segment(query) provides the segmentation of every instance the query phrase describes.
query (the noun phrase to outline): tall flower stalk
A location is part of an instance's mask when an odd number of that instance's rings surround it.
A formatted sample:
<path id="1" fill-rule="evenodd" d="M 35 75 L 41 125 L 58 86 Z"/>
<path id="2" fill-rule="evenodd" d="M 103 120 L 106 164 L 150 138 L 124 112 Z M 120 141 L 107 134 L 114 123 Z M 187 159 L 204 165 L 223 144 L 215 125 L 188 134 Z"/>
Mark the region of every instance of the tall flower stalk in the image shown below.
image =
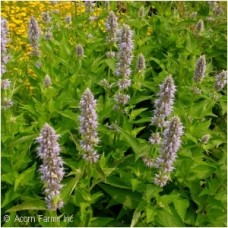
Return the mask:
<path id="1" fill-rule="evenodd" d="M 63 178 L 64 174 L 63 165 L 63 161 L 59 155 L 60 149 L 58 142 L 58 135 L 56 135 L 55 131 L 50 125 L 46 123 L 42 129 L 37 141 L 39 144 L 38 151 L 38 155 L 42 161 L 42 165 L 40 167 L 41 179 L 44 183 L 45 189 L 44 191 L 46 204 L 49 210 L 54 210 L 59 209 L 63 206 L 63 202 L 60 197 L 60 190 L 62 189 L 62 185 L 60 183 Z"/>
<path id="2" fill-rule="evenodd" d="M 196 83 L 200 83 L 203 79 L 205 77 L 206 69 L 206 62 L 205 55 L 201 55 L 203 56 L 200 56 L 197 60 L 195 68 L 194 76 L 193 79 Z"/>
<path id="3" fill-rule="evenodd" d="M 216 77 L 215 88 L 217 91 L 221 91 L 223 89 L 227 82 L 227 71 L 224 71 L 223 69 L 223 71 L 219 73 Z"/>
<path id="4" fill-rule="evenodd" d="M 7 44 L 9 40 L 8 37 L 8 30 L 7 21 L 6 19 L 1 17 L 1 72 L 3 75 L 6 71 L 6 64 L 7 64 L 9 60 L 9 56 L 7 52 Z"/>
<path id="5" fill-rule="evenodd" d="M 81 135 L 81 139 L 80 143 L 81 147 L 82 148 L 84 153 L 83 156 L 84 159 L 92 163 L 96 163 L 98 161 L 99 157 L 95 149 L 99 141 L 97 129 L 98 125 L 97 118 L 96 109 L 95 111 L 96 105 L 96 99 L 95 101 L 94 96 L 88 87 L 83 94 L 81 99 L 80 102 L 80 106 L 81 114 L 79 118 L 80 120 L 80 126 L 79 131 Z"/>
<path id="6" fill-rule="evenodd" d="M 160 151 L 160 155 L 156 160 L 155 165 L 159 170 L 158 174 L 155 175 L 154 183 L 159 186 L 161 187 L 165 186 L 169 178 L 169 174 L 173 171 L 174 167 L 173 164 L 177 157 L 177 151 L 179 150 L 181 143 L 181 137 L 183 134 L 183 127 L 178 116 L 174 116 L 168 123 L 166 128 L 163 133 L 163 138 L 164 138 Z"/>
<path id="7" fill-rule="evenodd" d="M 32 47 L 32 55 L 38 56 L 40 52 L 39 49 L 39 41 L 41 34 L 39 26 L 37 20 L 36 21 L 35 17 L 31 16 L 30 20 L 29 21 L 29 28 L 28 32 L 30 43 Z"/>
<path id="8" fill-rule="evenodd" d="M 107 38 L 107 42 L 113 44 L 117 41 L 117 26 L 118 28 L 117 18 L 114 13 L 113 11 L 110 11 L 109 15 L 106 22 Z"/>
<path id="9" fill-rule="evenodd" d="M 166 117 L 169 116 L 172 111 L 174 100 L 174 96 L 176 89 L 175 84 L 174 86 L 174 81 L 171 75 L 169 75 L 163 82 L 161 86 L 160 84 L 160 91 L 158 95 L 158 97 L 155 101 L 155 106 L 154 115 L 152 119 L 152 122 L 155 126 L 160 127 L 164 127 L 166 122 Z"/>

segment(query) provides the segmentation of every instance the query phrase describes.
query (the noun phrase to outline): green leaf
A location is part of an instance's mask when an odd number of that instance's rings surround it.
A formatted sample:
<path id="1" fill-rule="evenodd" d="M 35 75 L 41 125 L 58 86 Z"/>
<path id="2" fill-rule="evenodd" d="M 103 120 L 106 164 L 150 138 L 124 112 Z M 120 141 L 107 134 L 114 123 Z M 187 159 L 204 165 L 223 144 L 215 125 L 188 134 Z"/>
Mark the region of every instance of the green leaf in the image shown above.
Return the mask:
<path id="1" fill-rule="evenodd" d="M 187 209 L 189 206 L 189 201 L 186 199 L 182 199 L 178 198 L 180 199 L 174 200 L 173 204 L 174 202 L 174 206 L 176 210 L 182 221 L 183 222 L 184 222 L 186 214 Z"/>
<path id="2" fill-rule="evenodd" d="M 21 204 L 13 207 L 7 210 L 7 212 L 21 211 L 26 210 L 47 210 L 45 205 L 44 201 L 39 200 L 35 200 L 33 201 L 32 201 L 24 203 Z"/>
<path id="3" fill-rule="evenodd" d="M 100 187 L 106 192 L 116 201 L 121 204 L 122 204 L 126 207 L 131 209 L 135 209 L 138 205 L 140 201 L 140 194 L 136 193 L 132 193 L 132 191 L 124 189 L 122 189 L 114 187 L 104 184 L 99 184 Z"/>

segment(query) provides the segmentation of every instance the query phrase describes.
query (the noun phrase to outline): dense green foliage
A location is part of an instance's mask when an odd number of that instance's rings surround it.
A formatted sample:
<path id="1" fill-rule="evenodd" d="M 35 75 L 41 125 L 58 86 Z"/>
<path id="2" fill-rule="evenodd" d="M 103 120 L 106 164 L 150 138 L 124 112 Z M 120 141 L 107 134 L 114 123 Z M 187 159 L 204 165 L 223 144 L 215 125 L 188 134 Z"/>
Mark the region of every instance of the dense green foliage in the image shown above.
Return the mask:
<path id="1" fill-rule="evenodd" d="M 111 9 L 118 17 L 119 28 L 125 22 L 133 31 L 134 46 L 132 68 L 132 86 L 127 90 L 130 97 L 129 103 L 120 111 L 112 110 L 115 105 L 114 95 L 118 92 L 117 86 L 106 90 L 100 83 L 102 79 L 106 79 L 111 83 L 117 83 L 117 78 L 115 74 L 117 58 L 107 58 L 106 53 L 109 49 L 118 52 L 118 45 L 111 47 L 106 43 L 107 33 L 94 25 L 95 21 L 89 21 L 90 14 L 72 15 L 72 24 L 68 25 L 56 14 L 52 15 L 53 36 L 51 40 L 40 39 L 41 57 L 32 56 L 26 64 L 17 65 L 21 54 L 10 50 L 11 59 L 6 68 L 19 68 L 23 73 L 22 77 L 5 72 L 4 78 L 8 78 L 13 82 L 9 91 L 2 91 L 2 100 L 9 93 L 15 105 L 6 110 L 2 109 L 2 167 L 2 226 L 183 226 L 226 226 L 227 212 L 226 202 L 227 198 L 226 169 L 226 138 L 227 96 L 226 87 L 218 93 L 214 87 L 216 75 L 227 68 L 227 39 L 226 2 L 222 3 L 223 13 L 219 16 L 214 15 L 210 5 L 206 2 L 151 2 L 147 4 L 140 2 L 120 3 L 117 8 L 117 2 L 110 2 L 110 9 L 105 8 L 103 2 L 99 7 L 103 8 L 99 17 L 106 20 Z M 146 167 L 142 160 L 143 156 L 152 152 L 153 158 L 159 154 L 159 147 L 153 146 L 148 142 L 149 135 L 157 130 L 151 123 L 156 95 L 164 78 L 172 74 L 176 87 L 174 109 L 171 116 L 178 115 L 184 127 L 182 142 L 171 178 L 167 185 L 162 188 L 154 184 L 155 169 Z M 63 186 L 61 196 L 64 201 L 64 207 L 57 211 L 48 211 L 45 205 L 43 187 L 38 169 L 41 162 L 37 156 L 37 145 L 36 140 L 44 123 L 49 123 L 61 137 L 59 141 L 66 174 L 62 182 Z M 89 87 L 97 100 L 98 130 L 100 141 L 97 150 L 101 156 L 97 164 L 92 164 L 84 160 L 80 146 L 79 121 L 79 104 L 82 94 Z M 193 79 L 196 61 L 200 55 L 205 55 L 207 64 L 206 75 L 201 84 L 194 84 Z M 146 67 L 144 78 L 135 72 L 137 56 L 141 53 L 146 57 Z M 81 59 L 77 58 L 75 48 L 78 43 L 84 47 L 85 56 Z M 201 18 L 204 22 L 204 31 L 197 32 L 195 25 Z M 60 221 L 47 221 L 38 218 L 42 215 L 49 217 L 59 216 Z M 43 81 L 47 73 L 52 81 L 51 87 L 44 87 Z M 35 217 L 35 221 L 19 221 L 17 216 Z M 141 6 L 145 6 L 145 17 L 139 18 L 138 12 Z M 33 88 L 29 93 L 24 83 L 27 78 Z M 64 221 L 63 217 L 73 215 L 73 222 Z M 205 134 L 210 136 L 208 142 L 200 141 Z M 199 94 L 192 92 L 197 88 L 201 90 Z M 9 215 L 9 221 L 4 221 L 5 215 Z M 199 12 L 195 17 L 190 16 L 194 12 Z M 39 60 L 41 67 L 36 67 Z M 36 75 L 31 74 L 30 67 Z M 148 27 L 152 29 L 149 34 Z"/>

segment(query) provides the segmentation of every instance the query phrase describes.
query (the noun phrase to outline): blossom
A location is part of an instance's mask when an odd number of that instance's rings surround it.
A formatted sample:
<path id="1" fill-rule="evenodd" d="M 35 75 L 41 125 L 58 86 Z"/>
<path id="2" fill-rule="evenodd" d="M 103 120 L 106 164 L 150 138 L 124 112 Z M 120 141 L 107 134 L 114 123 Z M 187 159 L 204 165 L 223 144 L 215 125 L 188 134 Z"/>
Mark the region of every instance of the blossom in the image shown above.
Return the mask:
<path id="1" fill-rule="evenodd" d="M 45 24 L 47 24 L 51 22 L 51 17 L 48 12 L 42 12 L 42 19 Z"/>
<path id="2" fill-rule="evenodd" d="M 152 123 L 157 126 L 160 127 L 164 127 L 165 125 L 165 119 L 172 111 L 174 100 L 174 95 L 176 90 L 173 79 L 171 75 L 169 75 L 163 82 L 161 86 L 160 84 L 160 91 L 158 95 L 158 99 L 155 100 L 155 108 L 154 115 L 152 119 Z"/>
<path id="3" fill-rule="evenodd" d="M 81 135 L 82 140 L 81 138 L 80 145 L 84 152 L 83 157 L 85 159 L 92 163 L 93 163 L 97 162 L 99 158 L 99 154 L 95 151 L 95 147 L 96 147 L 99 141 L 97 129 L 98 125 L 97 118 L 96 109 L 95 111 L 96 105 L 96 100 L 95 100 L 93 95 L 89 88 L 87 88 L 83 94 L 81 99 L 80 102 L 80 106 L 81 114 L 79 118 L 80 120 L 80 126 L 79 131 Z"/>
<path id="4" fill-rule="evenodd" d="M 5 97 L 2 102 L 2 107 L 5 111 L 6 110 L 11 107 L 13 106 L 13 101 L 10 99 Z"/>
<path id="5" fill-rule="evenodd" d="M 113 83 L 110 84 L 107 80 L 108 79 L 104 79 L 100 81 L 101 86 L 102 86 L 106 89 L 111 89 L 113 87 Z"/>
<path id="6" fill-rule="evenodd" d="M 128 88 L 128 86 L 129 88 L 131 84 L 131 80 L 127 77 L 122 77 L 124 78 L 120 78 L 118 81 L 118 87 L 123 90 L 124 89 Z"/>
<path id="7" fill-rule="evenodd" d="M 109 15 L 106 22 L 106 29 L 108 34 L 107 39 L 108 42 L 111 43 L 115 43 L 117 39 L 117 26 L 118 28 L 117 18 L 114 13 L 113 11 L 110 11 Z"/>
<path id="8" fill-rule="evenodd" d="M 36 17 L 31 16 L 30 20 L 29 21 L 29 31 L 28 31 L 30 43 L 32 47 L 33 51 L 32 49 L 32 54 L 37 56 L 38 54 L 39 56 L 39 41 L 41 33 L 40 30 L 38 23 L 35 18 Z"/>
<path id="9" fill-rule="evenodd" d="M 118 61 L 117 66 L 116 75 L 120 77 L 129 77 L 131 73 L 130 67 L 132 59 L 133 42 L 132 37 L 133 34 L 129 26 L 124 24 L 122 27 L 122 28 L 119 33 L 120 37 L 119 51 L 118 56 Z"/>
<path id="10" fill-rule="evenodd" d="M 130 98 L 130 96 L 126 94 L 118 93 L 120 94 L 115 95 L 114 100 L 115 98 L 116 103 L 119 105 L 126 105 L 128 102 Z"/>
<path id="11" fill-rule="evenodd" d="M 164 138 L 160 151 L 160 156 L 156 159 L 155 163 L 155 167 L 159 169 L 159 173 L 156 177 L 155 184 L 162 185 L 164 186 L 166 178 L 168 173 L 172 172 L 174 168 L 173 163 L 175 160 L 177 156 L 177 151 L 179 150 L 181 143 L 181 137 L 183 134 L 183 127 L 178 116 L 174 116 L 168 123 L 166 128 L 163 133 L 163 138 Z M 164 183 L 162 184 L 157 182 L 159 181 Z"/>
<path id="12" fill-rule="evenodd" d="M 204 23 L 202 19 L 200 19 L 197 23 L 195 27 L 198 32 L 203 32 L 204 30 Z"/>
<path id="13" fill-rule="evenodd" d="M 145 69 L 145 58 L 143 54 L 140 54 L 138 57 L 137 61 L 136 70 L 138 72 L 143 72 Z"/>
<path id="14" fill-rule="evenodd" d="M 52 85 L 52 83 L 51 79 L 49 75 L 46 75 L 44 79 L 43 83 L 45 87 L 48 87 Z"/>
<path id="15" fill-rule="evenodd" d="M 89 13 L 93 11 L 94 5 L 93 1 L 85 1 L 85 8 L 87 13 Z"/>
<path id="16" fill-rule="evenodd" d="M 8 37 L 8 31 L 7 20 L 5 18 L 1 18 L 1 72 L 2 74 L 6 72 L 6 64 L 7 64 L 9 60 L 9 56 L 7 52 L 7 44 L 9 40 Z"/>
<path id="17" fill-rule="evenodd" d="M 4 90 L 6 90 L 10 88 L 11 82 L 9 79 L 3 79 L 1 82 L 1 88 Z"/>
<path id="18" fill-rule="evenodd" d="M 152 133 L 149 139 L 149 142 L 152 144 L 160 144 L 161 138 L 159 133 Z"/>
<path id="19" fill-rule="evenodd" d="M 46 40 L 50 40 L 53 36 L 51 29 L 52 28 L 48 28 L 44 35 L 44 37 Z"/>
<path id="20" fill-rule="evenodd" d="M 80 58 L 84 57 L 84 50 L 81 44 L 78 44 L 76 47 L 76 54 L 78 58 Z"/>
<path id="21" fill-rule="evenodd" d="M 207 144 L 210 138 L 210 135 L 209 134 L 205 134 L 207 135 L 202 136 L 201 140 L 200 140 L 202 144 Z"/>
<path id="22" fill-rule="evenodd" d="M 71 15 L 67 15 L 65 18 L 65 22 L 66 24 L 70 24 L 72 22 L 72 18 Z"/>
<path id="23" fill-rule="evenodd" d="M 148 157 L 143 157 L 142 160 L 147 167 L 150 168 L 154 166 L 154 160 Z"/>
<path id="24" fill-rule="evenodd" d="M 164 187 L 166 185 L 169 178 L 168 176 L 163 174 L 164 173 L 159 172 L 158 174 L 155 174 L 154 183 L 155 184 L 161 187 Z"/>
<path id="25" fill-rule="evenodd" d="M 41 174 L 41 179 L 44 183 L 45 189 L 44 191 L 46 204 L 49 210 L 54 210 L 59 209 L 63 206 L 63 202 L 60 198 L 60 190 L 62 189 L 62 185 L 60 183 L 64 176 L 63 163 L 62 159 L 59 155 L 60 149 L 58 142 L 58 135 L 56 135 L 55 131 L 50 125 L 46 123 L 43 127 L 37 141 L 39 144 L 38 151 L 38 155 L 42 161 L 42 163 L 39 170 Z"/>
<path id="26" fill-rule="evenodd" d="M 200 83 L 203 79 L 205 77 L 206 69 L 206 62 L 205 55 L 201 55 L 203 56 L 200 56 L 197 60 L 195 68 L 194 76 L 193 79 L 196 83 Z"/>
<path id="27" fill-rule="evenodd" d="M 216 77 L 215 88 L 217 91 L 221 91 L 223 89 L 227 82 L 227 71 L 224 71 L 223 69 L 223 71 L 219 73 Z"/>
<path id="28" fill-rule="evenodd" d="M 106 53 L 106 57 L 109 58 L 114 58 L 116 53 L 111 51 L 107 52 Z"/>

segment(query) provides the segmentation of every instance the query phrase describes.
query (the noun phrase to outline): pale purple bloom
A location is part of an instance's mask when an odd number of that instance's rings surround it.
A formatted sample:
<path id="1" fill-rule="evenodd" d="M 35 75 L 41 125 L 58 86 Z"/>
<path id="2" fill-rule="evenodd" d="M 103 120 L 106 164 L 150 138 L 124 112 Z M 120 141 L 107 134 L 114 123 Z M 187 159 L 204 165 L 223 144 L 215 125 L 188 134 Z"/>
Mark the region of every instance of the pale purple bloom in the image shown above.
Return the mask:
<path id="1" fill-rule="evenodd" d="M 78 58 L 83 58 L 84 56 L 84 50 L 81 44 L 78 44 L 76 47 L 76 54 Z"/>
<path id="2" fill-rule="evenodd" d="M 72 18 L 71 15 L 67 15 L 65 18 L 65 22 L 66 24 L 70 24 L 72 22 Z"/>
<path id="3" fill-rule="evenodd" d="M 107 37 L 107 41 L 110 43 L 115 43 L 117 39 L 117 26 L 118 28 L 117 18 L 112 10 L 109 14 L 109 15 L 106 22 L 106 29 L 108 34 Z"/>
<path id="4" fill-rule="evenodd" d="M 160 170 L 159 175 L 156 176 L 156 178 L 155 185 L 157 181 L 157 180 L 161 180 L 162 176 L 166 177 L 168 173 L 172 172 L 174 168 L 173 163 L 176 160 L 177 156 L 177 151 L 179 150 L 181 143 L 181 137 L 183 134 L 183 127 L 178 116 L 174 116 L 168 123 L 166 128 L 163 133 L 163 138 L 164 138 L 163 142 L 161 146 L 160 156 L 156 159 L 155 166 L 157 168 Z"/>
<path id="5" fill-rule="evenodd" d="M 154 160 L 148 157 L 143 157 L 142 160 L 147 167 L 150 168 L 154 166 Z"/>
<path id="6" fill-rule="evenodd" d="M 1 72 L 3 75 L 6 71 L 6 65 L 8 62 L 10 58 L 7 52 L 7 43 L 9 42 L 8 35 L 8 30 L 7 21 L 6 19 L 1 17 Z"/>
<path id="7" fill-rule="evenodd" d="M 116 54 L 115 52 L 110 51 L 106 53 L 106 57 L 109 58 L 114 58 Z"/>
<path id="8" fill-rule="evenodd" d="M 207 134 L 203 136 L 200 141 L 201 141 L 202 144 L 207 144 L 210 138 L 210 136 L 211 135 Z"/>
<path id="9" fill-rule="evenodd" d="M 97 120 L 96 107 L 96 101 L 91 91 L 87 88 L 83 94 L 81 99 L 80 102 L 80 106 L 81 114 L 79 118 L 80 120 L 80 126 L 79 131 L 81 135 L 82 140 L 80 142 L 81 147 L 84 151 L 83 158 L 87 160 L 92 163 L 97 162 L 99 158 L 99 154 L 95 151 L 95 148 L 99 142 L 98 134 L 97 130 L 98 124 Z"/>
<path id="10" fill-rule="evenodd" d="M 140 54 L 138 57 L 137 61 L 136 70 L 138 72 L 144 72 L 145 68 L 145 58 L 143 54 Z"/>
<path id="11" fill-rule="evenodd" d="M 51 22 L 51 17 L 49 13 L 50 12 L 42 12 L 42 19 L 45 24 L 47 24 Z"/>
<path id="12" fill-rule="evenodd" d="M 152 133 L 149 139 L 149 142 L 152 144 L 160 144 L 161 138 L 159 133 Z"/>
<path id="13" fill-rule="evenodd" d="M 196 83 L 200 83 L 203 79 L 205 77 L 206 69 L 206 62 L 205 55 L 201 55 L 203 56 L 200 56 L 197 60 L 195 68 L 194 76 L 193 79 Z"/>
<path id="14" fill-rule="evenodd" d="M 6 110 L 13 106 L 13 101 L 12 100 L 8 98 L 4 98 L 2 102 L 2 107 L 5 111 Z"/>
<path id="15" fill-rule="evenodd" d="M 217 91 L 221 91 L 223 89 L 227 82 L 227 71 L 224 71 L 224 70 L 216 76 L 215 88 Z"/>
<path id="16" fill-rule="evenodd" d="M 110 84 L 107 80 L 108 79 L 104 79 L 100 81 L 101 86 L 102 86 L 107 89 L 109 89 L 113 87 L 113 83 Z"/>
<path id="17" fill-rule="evenodd" d="M 154 183 L 155 184 L 161 187 L 164 187 L 166 185 L 169 178 L 168 176 L 160 172 L 161 173 L 155 174 Z"/>
<path id="18" fill-rule="evenodd" d="M 55 131 L 50 125 L 46 123 L 42 129 L 37 141 L 39 144 L 38 151 L 38 155 L 42 161 L 42 165 L 40 167 L 41 179 L 44 183 L 45 189 L 44 191 L 46 204 L 49 210 L 54 210 L 59 209 L 63 206 L 63 202 L 60 198 L 60 190 L 62 189 L 62 185 L 60 183 L 64 176 L 63 163 L 62 159 L 59 155 L 60 149 L 58 142 L 58 135 L 56 135 Z"/>
<path id="19" fill-rule="evenodd" d="M 127 77 L 122 77 L 124 78 L 120 78 L 118 81 L 118 85 L 119 89 L 121 89 L 122 90 L 127 88 L 130 87 L 131 83 L 131 80 Z"/>
<path id="20" fill-rule="evenodd" d="M 4 90 L 6 90 L 10 88 L 11 82 L 9 79 L 3 79 L 1 82 L 1 88 Z"/>
<path id="21" fill-rule="evenodd" d="M 204 30 L 204 23 L 202 19 L 200 19 L 197 23 L 195 27 L 198 32 L 203 32 Z"/>
<path id="22" fill-rule="evenodd" d="M 89 13 L 93 11 L 94 5 L 93 1 L 85 1 L 84 5 L 85 3 L 85 6 L 86 12 Z"/>
<path id="23" fill-rule="evenodd" d="M 114 98 L 118 106 L 119 105 L 126 105 L 128 102 L 130 98 L 130 96 L 125 94 L 120 93 L 120 94 L 115 95 L 115 97 Z"/>
<path id="24" fill-rule="evenodd" d="M 157 126 L 160 127 L 164 127 L 166 122 L 165 120 L 167 116 L 169 116 L 172 111 L 173 107 L 174 99 L 174 95 L 176 90 L 173 79 L 171 75 L 169 75 L 163 82 L 161 86 L 160 84 L 160 91 L 158 95 L 158 99 L 155 100 L 155 106 L 154 104 L 155 109 L 154 111 L 154 115 L 152 119 L 152 123 Z"/>
<path id="25" fill-rule="evenodd" d="M 38 23 L 35 18 L 36 17 L 31 16 L 30 20 L 29 21 L 29 28 L 28 32 L 30 43 L 32 47 L 32 54 L 38 56 L 40 52 L 39 49 L 39 41 L 41 34 L 40 29 Z"/>
<path id="26" fill-rule="evenodd" d="M 48 87 L 52 85 L 52 83 L 51 79 L 49 75 L 46 75 L 44 79 L 43 83 L 45 87 Z"/>
<path id="27" fill-rule="evenodd" d="M 52 28 L 48 28 L 44 35 L 44 37 L 47 41 L 48 40 L 52 39 L 53 35 L 51 29 Z"/>
<path id="28" fill-rule="evenodd" d="M 118 60 L 117 66 L 116 75 L 120 77 L 129 77 L 131 73 L 130 67 L 132 59 L 133 43 L 132 36 L 133 34 L 129 26 L 124 24 L 121 29 L 119 33 L 120 39 L 119 47 Z"/>

